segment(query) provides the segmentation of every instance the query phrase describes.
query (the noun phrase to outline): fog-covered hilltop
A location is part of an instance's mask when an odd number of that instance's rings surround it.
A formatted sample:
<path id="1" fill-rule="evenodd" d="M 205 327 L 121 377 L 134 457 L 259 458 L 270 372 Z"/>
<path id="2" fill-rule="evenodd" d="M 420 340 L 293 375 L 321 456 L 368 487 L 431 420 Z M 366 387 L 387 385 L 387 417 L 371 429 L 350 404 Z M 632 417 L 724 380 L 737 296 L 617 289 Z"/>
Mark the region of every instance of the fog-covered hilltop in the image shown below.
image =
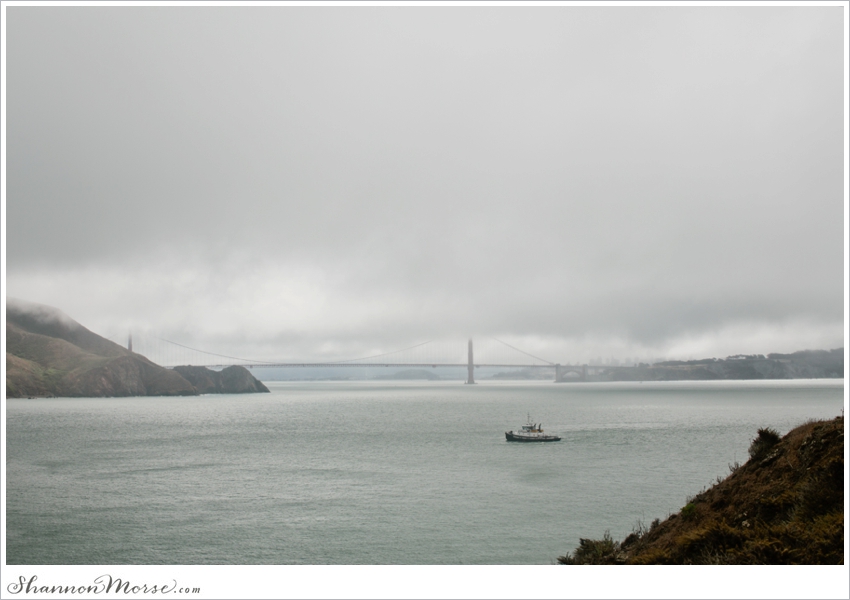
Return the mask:
<path id="1" fill-rule="evenodd" d="M 131 351 L 92 332 L 56 308 L 7 298 L 6 323 L 6 393 L 9 398 L 46 396 L 73 397 L 146 396 L 168 396 L 195 395 L 200 392 L 192 383 L 175 370 L 166 369 Z M 225 388 L 238 387 L 239 391 L 269 391 L 243 367 L 234 367 L 226 374 L 228 381 L 235 382 Z M 248 390 L 246 382 L 248 377 L 254 389 Z"/>

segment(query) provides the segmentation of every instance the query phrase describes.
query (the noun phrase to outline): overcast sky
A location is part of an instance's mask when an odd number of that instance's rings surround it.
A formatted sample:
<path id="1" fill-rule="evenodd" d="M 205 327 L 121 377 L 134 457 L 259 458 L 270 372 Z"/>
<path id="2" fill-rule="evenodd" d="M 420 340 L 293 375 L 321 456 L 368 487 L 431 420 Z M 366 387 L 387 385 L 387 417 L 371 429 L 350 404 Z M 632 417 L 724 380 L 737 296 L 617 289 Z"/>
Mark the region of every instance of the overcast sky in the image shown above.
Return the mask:
<path id="1" fill-rule="evenodd" d="M 494 336 L 559 363 L 599 356 L 690 358 L 842 347 L 844 281 L 843 28 L 841 7 L 686 7 L 10 7 L 7 12 L 6 295 L 54 306 L 103 336 L 147 331 L 214 352 L 267 359 L 341 359 L 395 349 L 432 339 Z"/>

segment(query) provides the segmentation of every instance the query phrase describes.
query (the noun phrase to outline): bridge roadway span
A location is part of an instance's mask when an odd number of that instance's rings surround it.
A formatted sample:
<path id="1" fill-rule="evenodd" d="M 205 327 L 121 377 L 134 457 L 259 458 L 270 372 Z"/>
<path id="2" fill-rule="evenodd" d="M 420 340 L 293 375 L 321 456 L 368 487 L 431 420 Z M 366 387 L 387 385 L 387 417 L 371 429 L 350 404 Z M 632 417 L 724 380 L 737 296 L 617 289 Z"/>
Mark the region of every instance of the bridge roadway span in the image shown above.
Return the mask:
<path id="1" fill-rule="evenodd" d="M 626 366 L 568 365 L 556 364 L 540 358 L 501 342 L 509 347 L 545 364 L 536 363 L 532 364 L 503 364 L 475 363 L 473 351 L 473 339 L 468 339 L 468 359 L 466 363 L 447 363 L 437 362 L 419 363 L 359 362 L 386 356 L 386 354 L 363 358 L 336 362 L 310 363 L 306 362 L 296 363 L 280 363 L 247 361 L 241 365 L 248 368 L 272 368 L 317 367 L 333 368 L 342 367 L 418 367 L 422 368 L 453 367 L 466 367 L 468 371 L 467 384 L 474 384 L 474 369 L 482 367 L 513 368 L 555 368 L 555 382 L 563 381 L 566 374 L 571 373 L 577 374 L 582 382 L 587 380 L 588 370 L 613 369 L 626 368 Z M 207 365 L 213 367 L 227 367 L 234 363 L 229 364 Z M 130 349 L 132 349 L 132 341 L 130 341 Z"/>
<path id="2" fill-rule="evenodd" d="M 432 368 L 443 367 L 468 367 L 468 363 L 336 363 L 330 362 L 328 363 L 275 363 L 247 364 L 241 365 L 247 368 L 258 367 L 370 367 L 428 367 Z M 474 364 L 474 368 L 483 367 L 502 367 L 525 368 L 555 368 L 555 364 L 540 365 L 502 364 Z M 231 366 L 229 365 L 209 365 L 213 367 L 220 367 Z M 580 366 L 569 368 L 582 368 Z M 561 365 L 562 369 L 567 366 Z"/>
<path id="3" fill-rule="evenodd" d="M 247 368 L 274 368 L 297 367 L 324 367 L 328 368 L 347 367 L 362 367 L 430 368 L 445 367 L 461 368 L 466 367 L 468 371 L 468 379 L 466 383 L 475 384 L 473 372 L 475 368 L 485 367 L 508 368 L 542 368 L 555 369 L 555 382 L 564 381 L 564 376 L 569 373 L 576 373 L 581 381 L 585 381 L 589 371 L 610 370 L 628 368 L 628 365 L 572 365 L 550 364 L 494 364 L 456 363 L 364 363 L 348 362 L 308 363 L 273 363 L 249 364 L 241 365 Z M 225 367 L 231 365 L 209 365 L 213 367 Z"/>

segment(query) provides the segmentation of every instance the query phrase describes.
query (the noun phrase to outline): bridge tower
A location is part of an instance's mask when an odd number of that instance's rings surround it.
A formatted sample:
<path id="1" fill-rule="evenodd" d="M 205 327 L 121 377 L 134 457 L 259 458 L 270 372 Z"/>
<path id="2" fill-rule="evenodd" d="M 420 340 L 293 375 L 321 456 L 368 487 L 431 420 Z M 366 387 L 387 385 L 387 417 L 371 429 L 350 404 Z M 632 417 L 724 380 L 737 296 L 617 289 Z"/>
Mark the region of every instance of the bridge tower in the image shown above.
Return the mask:
<path id="1" fill-rule="evenodd" d="M 473 343 L 471 337 L 468 342 L 468 378 L 465 384 L 475 384 L 474 377 L 473 347 Z"/>
<path id="2" fill-rule="evenodd" d="M 133 350 L 133 343 L 132 339 L 132 335 L 131 331 L 128 335 L 128 349 L 131 353 Z"/>

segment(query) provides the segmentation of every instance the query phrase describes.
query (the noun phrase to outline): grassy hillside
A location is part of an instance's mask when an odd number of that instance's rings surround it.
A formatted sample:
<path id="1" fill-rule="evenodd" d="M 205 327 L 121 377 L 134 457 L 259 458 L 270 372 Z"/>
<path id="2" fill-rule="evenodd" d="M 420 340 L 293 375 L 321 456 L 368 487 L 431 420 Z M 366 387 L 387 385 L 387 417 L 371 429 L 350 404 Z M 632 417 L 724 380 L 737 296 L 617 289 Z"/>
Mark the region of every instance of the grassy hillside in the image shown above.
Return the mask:
<path id="1" fill-rule="evenodd" d="M 93 333 L 57 309 L 41 305 L 9 300 L 7 304 L 6 392 L 8 397 L 51 396 L 82 396 L 87 397 L 157 395 L 193 395 L 197 393 L 193 386 L 177 373 L 158 366 L 147 359 Z"/>
<path id="2" fill-rule="evenodd" d="M 561 564 L 844 564 L 844 423 L 843 416 L 832 420 L 806 423 L 780 438 L 774 430 L 760 429 L 750 448 L 750 458 L 744 466 L 731 465 L 732 472 L 726 479 L 690 498 L 681 511 L 662 522 L 657 520 L 648 528 L 640 527 L 621 542 L 613 541 L 608 534 L 597 540 L 582 539 L 576 551 L 557 558 Z"/>
<path id="3" fill-rule="evenodd" d="M 59 387 L 59 383 L 65 372 L 41 366 L 37 363 L 21 358 L 6 352 L 6 389 L 7 397 L 46 396 L 54 396 Z"/>

